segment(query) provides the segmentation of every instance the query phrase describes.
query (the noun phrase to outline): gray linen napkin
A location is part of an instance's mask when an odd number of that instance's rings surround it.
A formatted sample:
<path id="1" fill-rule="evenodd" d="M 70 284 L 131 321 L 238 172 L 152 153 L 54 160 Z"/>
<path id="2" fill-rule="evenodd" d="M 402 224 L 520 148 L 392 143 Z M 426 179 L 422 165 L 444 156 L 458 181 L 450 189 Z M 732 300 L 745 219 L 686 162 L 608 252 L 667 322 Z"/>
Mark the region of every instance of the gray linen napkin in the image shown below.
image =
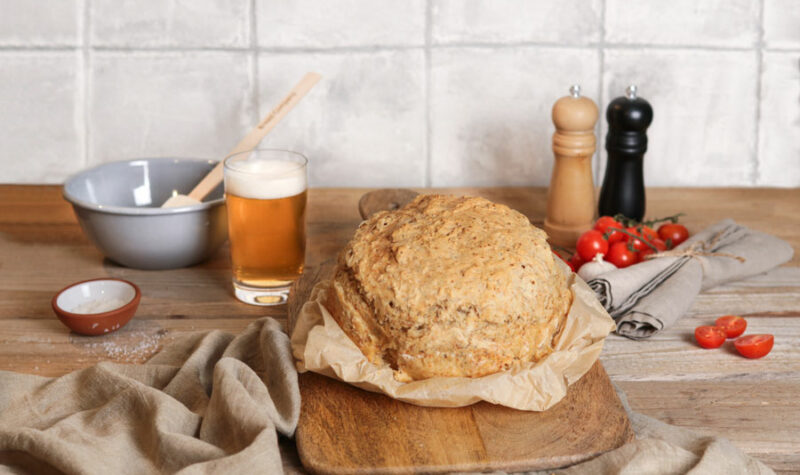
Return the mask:
<path id="1" fill-rule="evenodd" d="M 726 219 L 697 234 L 675 249 L 688 250 L 694 243 L 703 242 L 706 252 L 727 254 L 744 258 L 744 262 L 727 256 L 659 257 L 628 268 L 610 271 L 588 282 L 608 312 L 617 323 L 617 334 L 633 339 L 647 338 L 678 320 L 690 307 L 699 292 L 723 283 L 742 279 L 765 272 L 792 259 L 793 248 L 784 241 L 773 236 L 738 225 L 732 220 Z"/>

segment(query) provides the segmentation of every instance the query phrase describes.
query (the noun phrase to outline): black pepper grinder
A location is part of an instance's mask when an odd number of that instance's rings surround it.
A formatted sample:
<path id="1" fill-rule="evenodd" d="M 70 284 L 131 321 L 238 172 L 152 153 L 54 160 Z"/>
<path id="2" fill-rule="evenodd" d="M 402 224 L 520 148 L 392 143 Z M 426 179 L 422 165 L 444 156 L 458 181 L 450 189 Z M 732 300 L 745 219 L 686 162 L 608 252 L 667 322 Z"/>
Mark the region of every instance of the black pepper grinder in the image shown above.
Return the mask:
<path id="1" fill-rule="evenodd" d="M 645 193 L 643 173 L 643 158 L 647 148 L 647 138 L 646 131 L 653 119 L 653 112 L 649 102 L 637 96 L 637 86 L 631 85 L 626 90 L 626 96 L 616 98 L 609 104 L 606 115 L 609 127 L 606 139 L 606 149 L 608 153 L 607 165 L 599 199 L 599 215 L 613 216 L 619 213 L 629 218 L 641 221 L 645 213 Z"/>

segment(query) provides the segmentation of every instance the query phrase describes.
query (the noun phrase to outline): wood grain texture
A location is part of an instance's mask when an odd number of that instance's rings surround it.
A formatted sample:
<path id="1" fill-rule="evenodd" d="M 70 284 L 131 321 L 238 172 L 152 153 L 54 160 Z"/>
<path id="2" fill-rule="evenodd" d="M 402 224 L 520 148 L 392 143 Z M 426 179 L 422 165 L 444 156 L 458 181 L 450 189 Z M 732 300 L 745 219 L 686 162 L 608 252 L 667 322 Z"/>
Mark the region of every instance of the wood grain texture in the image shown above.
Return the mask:
<path id="1" fill-rule="evenodd" d="M 791 264 L 760 276 L 716 288 L 700 294 L 686 317 L 648 341 L 638 342 L 611 336 L 600 357 L 609 376 L 624 389 L 634 410 L 699 432 L 727 437 L 743 450 L 763 460 L 779 472 L 797 473 L 800 460 L 800 309 L 800 189 L 659 189 L 649 189 L 647 217 L 664 216 L 683 211 L 687 214 L 682 220 L 693 233 L 725 217 L 787 240 L 796 251 Z M 139 361 L 182 334 L 215 329 L 237 333 L 259 316 L 270 315 L 284 321 L 288 309 L 252 307 L 235 301 L 230 290 L 230 272 L 227 248 L 203 265 L 172 271 L 141 271 L 123 268 L 104 260 L 83 235 L 68 204 L 61 197 L 60 186 L 0 185 L 0 369 L 56 376 L 103 361 Z M 134 320 L 115 334 L 88 340 L 75 339 L 56 319 L 48 303 L 54 293 L 72 281 L 103 276 L 122 277 L 136 282 L 143 290 L 142 302 Z M 311 267 L 330 259 L 346 244 L 359 222 L 358 201 L 366 189 L 313 189 L 309 191 L 307 264 Z M 690 336 L 695 326 L 727 313 L 746 314 L 751 331 L 776 334 L 775 349 L 762 360 L 745 360 L 728 349 L 699 350 Z M 542 188 L 465 188 L 440 190 L 436 192 L 482 196 L 524 212 L 534 224 L 541 225 L 545 214 L 546 190 Z M 286 457 L 287 468 L 301 471 L 295 457 Z M 127 354 L 114 351 L 120 345 L 129 350 Z M 291 451 L 291 442 L 282 448 Z"/>
<path id="2" fill-rule="evenodd" d="M 484 402 L 461 408 L 442 408 L 422 407 L 398 401 L 383 395 L 362 390 L 329 378 L 311 373 L 300 374 L 301 413 L 296 435 L 298 451 L 304 467 L 315 473 L 333 475 L 358 474 L 439 473 L 494 470 L 516 471 L 552 469 L 579 462 L 620 446 L 633 438 L 630 422 L 600 362 L 569 389 L 565 398 L 545 412 L 520 411 Z M 288 330 L 292 330 L 299 311 L 308 298 L 314 285 L 332 275 L 334 261 L 330 260 L 315 268 L 308 269 L 293 287 L 289 300 Z"/>
<path id="3" fill-rule="evenodd" d="M 404 403 L 379 394 L 371 393 L 314 373 L 303 373 L 300 378 L 302 405 L 296 440 L 301 462 L 312 473 L 341 475 L 350 474 L 448 473 L 455 471 L 479 471 L 494 470 L 515 471 L 551 469 L 582 461 L 619 446 L 632 439 L 633 433 L 624 410 L 601 364 L 597 363 L 583 378 L 570 388 L 565 399 L 546 412 L 520 411 L 486 403 L 478 403 L 464 408 L 430 408 Z"/>

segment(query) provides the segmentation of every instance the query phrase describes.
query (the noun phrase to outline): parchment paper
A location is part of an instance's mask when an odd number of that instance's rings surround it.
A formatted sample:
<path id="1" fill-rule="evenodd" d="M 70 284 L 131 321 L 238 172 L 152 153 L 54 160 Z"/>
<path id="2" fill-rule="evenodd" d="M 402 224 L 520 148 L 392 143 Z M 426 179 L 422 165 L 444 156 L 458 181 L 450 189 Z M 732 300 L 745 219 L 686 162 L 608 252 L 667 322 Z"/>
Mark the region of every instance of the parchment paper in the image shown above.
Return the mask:
<path id="1" fill-rule="evenodd" d="M 582 377 L 592 366 L 600 354 L 605 337 L 615 329 L 615 323 L 597 300 L 593 291 L 573 273 L 568 279 L 573 299 L 562 333 L 552 353 L 538 362 L 478 378 L 445 377 L 402 383 L 394 379 L 392 370 L 388 365 L 378 366 L 370 362 L 344 332 L 322 303 L 331 281 L 322 281 L 315 286 L 308 301 L 301 309 L 291 337 L 292 350 L 300 372 L 311 371 L 343 381 L 366 390 L 385 394 L 396 399 L 423 406 L 444 407 L 457 407 L 469 405 L 481 400 L 521 410 L 543 411 L 553 406 L 566 395 L 567 387 Z"/>

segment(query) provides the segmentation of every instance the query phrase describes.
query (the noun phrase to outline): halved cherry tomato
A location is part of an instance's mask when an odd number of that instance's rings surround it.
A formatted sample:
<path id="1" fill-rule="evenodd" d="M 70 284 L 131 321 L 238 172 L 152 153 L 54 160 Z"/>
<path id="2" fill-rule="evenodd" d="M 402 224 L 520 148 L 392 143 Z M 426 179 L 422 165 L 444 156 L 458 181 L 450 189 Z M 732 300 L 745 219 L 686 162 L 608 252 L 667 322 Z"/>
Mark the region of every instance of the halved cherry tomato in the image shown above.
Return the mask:
<path id="1" fill-rule="evenodd" d="M 671 247 L 675 247 L 688 239 L 689 235 L 687 228 L 681 224 L 673 223 L 668 223 L 661 225 L 658 229 L 658 234 L 661 239 L 671 244 Z"/>
<path id="2" fill-rule="evenodd" d="M 733 342 L 738 352 L 743 356 L 749 358 L 760 358 L 768 354 L 774 346 L 774 337 L 770 334 L 758 334 L 754 335 L 749 335 L 740 337 Z"/>
<path id="3" fill-rule="evenodd" d="M 580 268 L 586 261 L 583 260 L 578 253 L 575 253 L 567 262 L 567 264 L 571 267 L 572 271 L 577 273 Z"/>
<path id="4" fill-rule="evenodd" d="M 618 268 L 624 268 L 636 263 L 636 257 L 635 252 L 628 247 L 628 243 L 622 242 L 616 242 L 610 245 L 608 253 L 604 259 L 613 264 Z"/>
<path id="5" fill-rule="evenodd" d="M 577 252 L 584 261 L 590 261 L 599 253 L 606 254 L 608 250 L 608 242 L 600 231 L 592 229 L 582 234 L 578 239 L 576 245 Z"/>
<path id="6" fill-rule="evenodd" d="M 739 316 L 729 315 L 728 315 L 717 318 L 714 325 L 720 328 L 726 333 L 727 338 L 734 338 L 743 334 L 747 326 L 747 323 L 745 319 Z"/>
<path id="7" fill-rule="evenodd" d="M 701 347 L 708 349 L 720 347 L 726 340 L 726 334 L 722 329 L 714 326 L 700 326 L 695 329 L 695 339 Z"/>
<path id="8" fill-rule="evenodd" d="M 614 243 L 624 240 L 625 236 L 624 234 L 611 228 L 622 229 L 622 225 L 615 219 L 609 216 L 601 216 L 595 223 L 594 229 L 599 231 L 605 235 L 607 235 L 609 246 Z"/>

